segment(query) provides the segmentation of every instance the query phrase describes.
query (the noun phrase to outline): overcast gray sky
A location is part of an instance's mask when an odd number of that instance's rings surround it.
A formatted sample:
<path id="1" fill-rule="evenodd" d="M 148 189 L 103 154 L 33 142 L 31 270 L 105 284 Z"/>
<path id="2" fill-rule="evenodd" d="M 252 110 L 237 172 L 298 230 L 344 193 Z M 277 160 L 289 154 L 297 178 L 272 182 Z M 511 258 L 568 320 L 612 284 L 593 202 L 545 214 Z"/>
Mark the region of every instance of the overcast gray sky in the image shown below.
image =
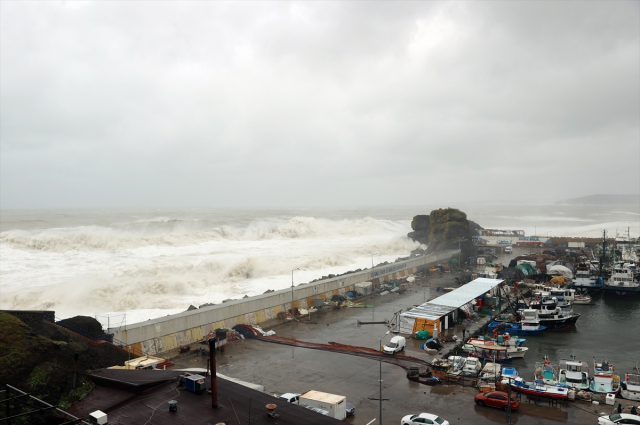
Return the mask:
<path id="1" fill-rule="evenodd" d="M 64 207 L 112 207 L 414 204 L 488 199 L 545 202 L 597 193 L 637 193 L 640 189 L 640 5 L 639 1 L 425 2 L 135 2 L 2 1 L 0 5 L 1 162 L 0 199 L 2 208 Z"/>

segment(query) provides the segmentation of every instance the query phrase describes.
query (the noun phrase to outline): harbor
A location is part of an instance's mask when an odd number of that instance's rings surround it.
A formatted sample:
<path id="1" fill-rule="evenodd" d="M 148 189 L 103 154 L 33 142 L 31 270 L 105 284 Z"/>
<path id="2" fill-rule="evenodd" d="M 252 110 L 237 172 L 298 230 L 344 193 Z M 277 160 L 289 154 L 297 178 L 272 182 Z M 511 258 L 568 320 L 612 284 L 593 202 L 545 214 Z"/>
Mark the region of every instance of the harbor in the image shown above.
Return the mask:
<path id="1" fill-rule="evenodd" d="M 301 414 L 282 398 L 294 399 L 310 392 L 333 395 L 348 403 L 350 413 L 338 418 L 352 424 L 395 423 L 415 412 L 429 412 L 451 423 L 588 424 L 619 411 L 632 412 L 640 406 L 636 389 L 640 348 L 640 312 L 637 299 L 605 292 L 605 283 L 614 283 L 622 268 L 636 280 L 632 256 L 616 263 L 615 241 L 605 238 L 590 243 L 568 241 L 578 246 L 564 247 L 553 244 L 553 240 L 512 232 L 507 245 L 504 233 L 495 244 L 477 238 L 464 248 L 415 253 L 392 262 L 372 264 L 372 268 L 330 275 L 286 289 L 197 308 L 143 322 L 107 328 L 104 336 L 82 330 L 73 319 L 58 320 L 53 311 L 6 311 L 27 322 L 36 318 L 77 336 L 121 350 L 128 359 L 86 376 L 97 386 L 82 402 L 72 405 L 67 413 L 78 419 L 103 410 L 114 423 L 125 423 L 133 415 L 142 419 L 149 414 L 134 407 L 135 401 L 117 408 L 104 396 L 114 390 L 103 383 L 124 382 L 143 369 L 150 369 L 160 376 L 171 376 L 162 385 L 169 386 L 175 377 L 201 379 L 203 388 L 213 394 L 212 375 L 226 381 L 220 388 L 236 395 L 235 404 L 248 400 L 249 419 L 252 414 L 251 400 L 273 399 L 274 414 Z M 513 412 L 489 408 L 501 391 L 514 397 Z M 602 276 L 603 284 L 587 292 L 575 287 L 583 264 L 586 268 L 584 279 L 595 282 Z M 305 424 L 326 423 L 303 415 Z M 227 418 L 224 408 L 214 415 L 220 420 Z M 193 403 L 181 394 L 173 401 Z M 164 411 L 158 423 L 171 420 Z M 239 387 L 229 387 L 227 380 L 241 383 Z M 608 263 L 594 264 L 610 255 Z M 326 407 L 314 411 L 328 415 Z"/>

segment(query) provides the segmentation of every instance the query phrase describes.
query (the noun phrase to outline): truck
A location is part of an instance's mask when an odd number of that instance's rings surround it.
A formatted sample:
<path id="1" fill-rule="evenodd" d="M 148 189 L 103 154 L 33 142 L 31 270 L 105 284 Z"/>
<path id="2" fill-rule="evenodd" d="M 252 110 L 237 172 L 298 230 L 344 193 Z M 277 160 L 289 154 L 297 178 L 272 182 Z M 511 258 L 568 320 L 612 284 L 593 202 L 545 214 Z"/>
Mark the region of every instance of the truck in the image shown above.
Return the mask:
<path id="1" fill-rule="evenodd" d="M 345 396 L 331 394 L 312 390 L 300 395 L 299 400 L 299 406 L 308 407 L 322 410 L 328 412 L 327 415 L 333 418 L 341 420 L 345 419 L 347 415 L 347 404 Z"/>
<path id="2" fill-rule="evenodd" d="M 585 242 L 568 242 L 568 247 L 571 248 L 585 248 Z"/>

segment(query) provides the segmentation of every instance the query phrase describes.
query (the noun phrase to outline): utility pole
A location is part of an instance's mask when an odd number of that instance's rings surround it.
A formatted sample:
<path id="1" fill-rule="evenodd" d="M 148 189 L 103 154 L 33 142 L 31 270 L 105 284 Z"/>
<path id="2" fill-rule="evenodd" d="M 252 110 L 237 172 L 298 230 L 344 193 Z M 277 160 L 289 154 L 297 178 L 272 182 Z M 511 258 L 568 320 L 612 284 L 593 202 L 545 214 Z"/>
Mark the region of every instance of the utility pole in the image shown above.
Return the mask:
<path id="1" fill-rule="evenodd" d="M 382 424 L 382 341 L 386 335 L 388 335 L 391 331 L 387 331 L 383 336 L 380 341 L 380 345 L 379 349 L 380 351 L 379 362 L 380 366 L 379 387 L 379 414 L 380 424 Z"/>
<path id="2" fill-rule="evenodd" d="M 292 279 L 291 292 L 292 296 L 291 307 L 291 313 L 292 319 L 295 319 L 294 308 L 294 285 L 293 272 L 301 269 L 297 268 L 295 269 L 293 269 L 291 273 L 292 275 Z M 292 325 L 294 322 L 294 320 L 292 320 Z"/>
<path id="3" fill-rule="evenodd" d="M 373 282 L 374 278 L 375 280 L 374 271 L 374 255 L 379 255 L 379 252 L 375 252 L 377 253 L 372 253 L 371 257 L 372 261 L 371 277 L 372 289 L 372 301 L 373 305 L 372 312 L 372 321 L 375 320 L 375 285 Z"/>
<path id="4" fill-rule="evenodd" d="M 509 382 L 508 383 L 508 399 L 507 418 L 507 425 L 511 425 L 511 379 L 513 378 L 509 377 L 508 378 Z"/>

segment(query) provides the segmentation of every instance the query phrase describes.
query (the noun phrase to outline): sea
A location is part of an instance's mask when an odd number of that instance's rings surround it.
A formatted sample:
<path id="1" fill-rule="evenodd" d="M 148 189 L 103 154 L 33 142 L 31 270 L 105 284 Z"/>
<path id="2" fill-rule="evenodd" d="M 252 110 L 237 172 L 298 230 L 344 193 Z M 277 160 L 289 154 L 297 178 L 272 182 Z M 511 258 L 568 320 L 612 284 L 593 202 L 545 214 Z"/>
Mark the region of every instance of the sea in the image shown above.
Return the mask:
<path id="1" fill-rule="evenodd" d="M 0 218 L 0 309 L 53 309 L 59 318 L 81 315 L 94 316 L 104 323 L 133 323 L 183 311 L 189 307 L 241 298 L 308 282 L 330 274 L 337 274 L 406 256 L 421 245 L 407 238 L 413 216 L 439 208 L 454 207 L 467 213 L 468 218 L 487 228 L 524 230 L 527 235 L 600 237 L 604 229 L 611 235 L 628 231 L 636 239 L 640 233 L 640 212 L 638 206 L 500 205 L 426 205 L 396 207 L 159 209 L 1 210 Z M 606 315 L 597 320 L 612 321 L 615 317 Z"/>

